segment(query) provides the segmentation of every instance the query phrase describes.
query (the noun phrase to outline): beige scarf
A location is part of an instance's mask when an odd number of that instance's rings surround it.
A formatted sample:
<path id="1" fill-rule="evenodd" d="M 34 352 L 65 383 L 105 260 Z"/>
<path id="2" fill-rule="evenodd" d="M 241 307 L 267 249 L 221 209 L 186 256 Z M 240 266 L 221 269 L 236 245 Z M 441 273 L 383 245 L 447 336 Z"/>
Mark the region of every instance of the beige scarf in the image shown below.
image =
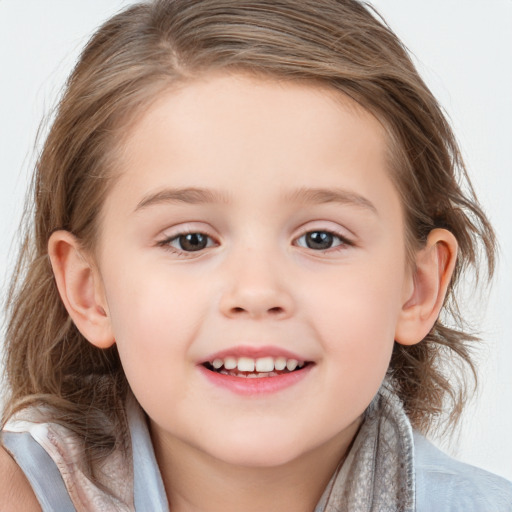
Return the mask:
<path id="1" fill-rule="evenodd" d="M 332 477 L 314 512 L 411 512 L 415 511 L 414 449 L 412 428 L 398 397 L 383 387 L 366 410 L 364 421 L 345 460 Z"/>

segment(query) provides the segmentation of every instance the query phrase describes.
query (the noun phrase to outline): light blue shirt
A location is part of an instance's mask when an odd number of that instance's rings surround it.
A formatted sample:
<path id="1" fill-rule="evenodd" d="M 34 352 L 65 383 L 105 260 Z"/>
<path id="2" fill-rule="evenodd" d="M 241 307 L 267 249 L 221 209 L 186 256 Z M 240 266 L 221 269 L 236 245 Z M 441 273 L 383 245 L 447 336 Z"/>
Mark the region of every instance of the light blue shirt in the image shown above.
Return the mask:
<path id="1" fill-rule="evenodd" d="M 507 512 L 512 511 L 512 483 L 500 477 L 476 467 L 458 461 L 448 456 L 437 448 L 419 433 L 414 432 L 415 471 L 416 477 L 416 512 Z"/>

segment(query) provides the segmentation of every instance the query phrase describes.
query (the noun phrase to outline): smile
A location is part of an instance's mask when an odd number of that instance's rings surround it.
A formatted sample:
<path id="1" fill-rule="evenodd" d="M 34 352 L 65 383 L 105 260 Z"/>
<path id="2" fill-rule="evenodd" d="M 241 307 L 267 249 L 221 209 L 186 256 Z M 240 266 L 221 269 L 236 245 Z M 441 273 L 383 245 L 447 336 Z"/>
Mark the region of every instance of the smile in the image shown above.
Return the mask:
<path id="1" fill-rule="evenodd" d="M 259 349 L 257 354 L 238 354 L 228 353 L 216 354 L 197 367 L 212 385 L 226 389 L 237 394 L 248 395 L 257 395 L 274 393 L 294 385 L 307 376 L 315 365 L 312 361 L 305 361 L 291 354 L 265 355 Z"/>
<path id="2" fill-rule="evenodd" d="M 276 377 L 280 375 L 292 372 L 305 366 L 305 362 L 280 356 L 275 358 L 271 356 L 257 358 L 243 357 L 235 358 L 237 357 L 229 356 L 222 359 L 218 357 L 212 361 L 205 363 L 205 367 L 211 371 L 226 375 L 243 378 L 257 378 Z"/>

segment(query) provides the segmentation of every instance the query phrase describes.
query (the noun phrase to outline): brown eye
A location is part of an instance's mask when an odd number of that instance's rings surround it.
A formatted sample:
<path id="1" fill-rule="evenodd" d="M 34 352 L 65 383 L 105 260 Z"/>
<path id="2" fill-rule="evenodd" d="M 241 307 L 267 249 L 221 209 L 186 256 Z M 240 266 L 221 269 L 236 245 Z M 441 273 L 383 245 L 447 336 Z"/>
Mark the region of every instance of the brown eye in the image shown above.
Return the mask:
<path id="1" fill-rule="evenodd" d="M 160 241 L 157 245 L 176 253 L 186 254 L 200 251 L 204 249 L 212 247 L 216 245 L 212 238 L 204 233 L 196 232 L 186 232 L 174 235 L 165 239 Z"/>
<path id="2" fill-rule="evenodd" d="M 200 233 L 190 233 L 178 236 L 176 240 L 178 241 L 180 248 L 185 251 L 196 251 L 201 250 L 207 247 L 208 243 L 208 236 Z"/>

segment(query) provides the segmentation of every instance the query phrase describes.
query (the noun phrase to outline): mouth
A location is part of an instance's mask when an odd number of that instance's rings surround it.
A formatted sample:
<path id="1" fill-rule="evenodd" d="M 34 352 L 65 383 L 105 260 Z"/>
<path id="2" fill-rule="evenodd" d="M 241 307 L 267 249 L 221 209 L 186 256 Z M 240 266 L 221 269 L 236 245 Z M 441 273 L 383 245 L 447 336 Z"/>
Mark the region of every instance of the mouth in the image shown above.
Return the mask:
<path id="1" fill-rule="evenodd" d="M 276 357 L 269 356 L 256 358 L 228 356 L 221 358 L 216 358 L 210 361 L 205 362 L 201 365 L 211 372 L 221 375 L 245 379 L 251 379 L 274 378 L 298 372 L 313 364 L 311 361 L 302 361 L 297 359 L 282 357 L 284 356 Z"/>
<path id="2" fill-rule="evenodd" d="M 294 387 L 314 374 L 313 370 L 316 366 L 316 362 L 304 358 L 283 348 L 269 345 L 265 346 L 258 346 L 241 345 L 211 354 L 198 364 L 199 371 L 214 388 L 227 390 L 228 392 L 250 397 L 265 396 L 281 392 L 288 388 Z"/>

